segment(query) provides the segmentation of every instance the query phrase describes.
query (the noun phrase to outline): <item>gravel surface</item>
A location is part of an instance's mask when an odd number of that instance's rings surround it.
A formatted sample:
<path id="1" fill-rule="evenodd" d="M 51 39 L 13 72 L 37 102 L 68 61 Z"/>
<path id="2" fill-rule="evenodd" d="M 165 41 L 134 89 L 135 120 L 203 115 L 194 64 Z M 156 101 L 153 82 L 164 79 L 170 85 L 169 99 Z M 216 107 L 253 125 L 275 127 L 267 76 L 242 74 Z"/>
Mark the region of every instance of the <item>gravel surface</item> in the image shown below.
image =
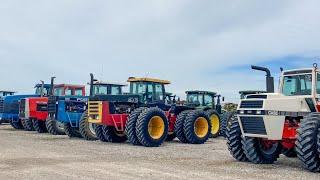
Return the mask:
<path id="1" fill-rule="evenodd" d="M 133 146 L 127 143 L 121 144 L 117 144 L 103 143 L 98 141 L 94 142 L 90 142 L 79 139 L 70 139 L 65 136 L 54 136 L 47 134 L 38 134 L 34 132 L 19 131 L 14 129 L 7 125 L 0 125 L 0 179 L 67 179 L 159 179 L 260 179 L 304 179 L 309 180 L 316 179 L 320 179 L 320 173 L 311 173 L 303 169 L 298 159 L 290 159 L 283 157 L 274 165 L 258 165 L 237 162 L 230 156 L 226 146 L 226 141 L 222 138 L 212 139 L 207 143 L 203 145 L 196 145 L 182 144 L 177 141 L 166 143 L 162 146 L 158 148 L 148 148 Z"/>

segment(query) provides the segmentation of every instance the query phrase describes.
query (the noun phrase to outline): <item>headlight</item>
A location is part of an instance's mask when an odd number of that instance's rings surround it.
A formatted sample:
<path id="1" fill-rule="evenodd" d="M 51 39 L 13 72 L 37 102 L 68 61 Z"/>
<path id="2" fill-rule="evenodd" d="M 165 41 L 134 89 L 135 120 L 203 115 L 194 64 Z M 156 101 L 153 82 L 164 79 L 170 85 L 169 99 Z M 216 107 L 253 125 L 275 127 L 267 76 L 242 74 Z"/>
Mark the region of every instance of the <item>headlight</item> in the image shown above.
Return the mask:
<path id="1" fill-rule="evenodd" d="M 263 111 L 259 110 L 255 112 L 257 113 L 255 114 L 261 115 L 263 113 L 261 112 Z"/>
<path id="2" fill-rule="evenodd" d="M 241 109 L 240 114 L 244 114 L 245 112 L 246 111 L 242 110 Z"/>

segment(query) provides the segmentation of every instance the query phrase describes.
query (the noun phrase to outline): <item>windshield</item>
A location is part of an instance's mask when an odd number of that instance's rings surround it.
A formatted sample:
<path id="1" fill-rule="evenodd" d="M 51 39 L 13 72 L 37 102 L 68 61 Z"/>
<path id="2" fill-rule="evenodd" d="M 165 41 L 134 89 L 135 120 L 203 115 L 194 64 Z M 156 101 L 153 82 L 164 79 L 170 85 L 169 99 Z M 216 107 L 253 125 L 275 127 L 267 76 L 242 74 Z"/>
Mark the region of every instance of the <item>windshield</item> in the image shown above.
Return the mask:
<path id="1" fill-rule="evenodd" d="M 130 93 L 134 94 L 138 94 L 143 95 L 143 100 L 152 101 L 163 101 L 165 98 L 165 92 L 163 84 L 150 82 L 132 82 L 130 88 Z"/>
<path id="2" fill-rule="evenodd" d="M 203 101 L 203 95 L 195 94 L 188 94 L 187 97 L 187 102 L 191 104 L 196 104 L 201 105 Z"/>
<path id="3" fill-rule="evenodd" d="M 122 89 L 121 86 L 113 85 L 109 85 L 105 84 L 107 85 L 94 85 L 93 87 L 93 91 L 94 95 L 118 95 L 122 93 Z"/>
<path id="4" fill-rule="evenodd" d="M 54 91 L 54 95 L 57 96 L 62 96 L 64 92 L 64 88 L 55 88 Z"/>
<path id="5" fill-rule="evenodd" d="M 286 96 L 308 95 L 310 95 L 312 94 L 312 74 L 305 74 L 303 75 L 298 75 L 286 76 L 284 77 L 283 88 L 283 94 Z"/>
<path id="6" fill-rule="evenodd" d="M 75 94 L 73 95 L 77 96 L 81 96 L 85 94 L 83 94 L 83 89 L 82 88 L 79 88 L 75 89 Z"/>
<path id="7" fill-rule="evenodd" d="M 36 95 L 41 95 L 41 87 L 36 87 L 35 92 Z M 49 88 L 44 88 L 43 90 L 43 94 L 44 96 L 48 95 Z"/>

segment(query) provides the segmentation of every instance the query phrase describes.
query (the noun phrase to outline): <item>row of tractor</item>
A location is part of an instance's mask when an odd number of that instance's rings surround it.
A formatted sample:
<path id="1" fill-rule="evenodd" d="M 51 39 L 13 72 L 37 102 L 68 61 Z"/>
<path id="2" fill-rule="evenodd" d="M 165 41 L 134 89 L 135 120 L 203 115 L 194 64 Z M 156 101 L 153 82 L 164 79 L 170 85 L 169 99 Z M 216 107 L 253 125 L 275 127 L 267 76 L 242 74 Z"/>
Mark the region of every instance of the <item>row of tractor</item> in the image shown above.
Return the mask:
<path id="1" fill-rule="evenodd" d="M 123 92 L 123 88 L 127 84 L 113 83 L 109 83 L 96 80 L 92 74 L 90 74 L 90 91 L 87 97 L 85 85 L 55 84 L 55 77 L 51 77 L 51 83 L 46 85 L 43 81 L 35 86 L 35 94 L 31 95 L 13 95 L 13 92 L 7 92 L 6 97 L 1 97 L 0 106 L 0 117 L 2 122 L 8 121 L 14 129 L 23 129 L 27 131 L 35 131 L 39 133 L 49 133 L 53 135 L 67 135 L 72 138 L 83 138 L 87 140 L 100 140 L 104 142 L 108 142 L 119 143 L 127 141 L 134 145 L 140 145 L 148 147 L 156 147 L 161 145 L 165 141 L 171 141 L 177 138 L 183 143 L 200 144 L 205 143 L 210 137 L 214 138 L 224 134 L 221 130 L 223 125 L 221 117 L 225 114 L 222 109 L 221 102 L 224 98 L 216 93 L 207 91 L 186 91 L 187 101 L 182 101 L 170 93 L 166 92 L 166 86 L 170 84 L 170 81 L 150 78 L 138 78 L 132 77 L 128 79 L 129 87 L 129 92 Z"/>
<path id="2" fill-rule="evenodd" d="M 281 75 L 279 81 L 279 91 L 275 93 L 274 86 L 274 80 L 269 69 L 262 67 L 252 66 L 252 69 L 266 72 L 266 91 L 240 91 L 240 102 L 236 111 L 232 112 L 225 112 L 221 106 L 222 97 L 215 93 L 207 91 L 186 91 L 186 101 L 182 101 L 173 94 L 166 92 L 166 86 L 171 83 L 165 80 L 146 78 L 140 78 L 132 77 L 128 79 L 129 87 L 129 92 L 125 93 L 122 89 L 126 84 L 106 83 L 96 80 L 91 73 L 89 97 L 85 95 L 85 86 L 79 85 L 55 84 L 53 77 L 50 84 L 41 83 L 35 86 L 37 92 L 33 95 L 13 95 L 13 92 L 4 92 L 0 99 L 0 120 L 9 122 L 15 129 L 35 130 L 40 133 L 48 132 L 54 135 L 66 134 L 71 137 L 79 137 L 89 140 L 100 140 L 104 142 L 122 143 L 126 141 L 134 145 L 149 147 L 158 147 L 165 141 L 171 141 L 176 138 L 182 143 L 199 144 L 205 143 L 209 137 L 225 136 L 227 140 L 227 146 L 232 156 L 237 160 L 243 162 L 251 162 L 257 164 L 273 164 L 283 154 L 288 157 L 298 157 L 306 169 L 313 172 L 320 172 L 320 72 L 316 63 L 312 68 L 288 70 L 284 71 L 281 67 Z"/>

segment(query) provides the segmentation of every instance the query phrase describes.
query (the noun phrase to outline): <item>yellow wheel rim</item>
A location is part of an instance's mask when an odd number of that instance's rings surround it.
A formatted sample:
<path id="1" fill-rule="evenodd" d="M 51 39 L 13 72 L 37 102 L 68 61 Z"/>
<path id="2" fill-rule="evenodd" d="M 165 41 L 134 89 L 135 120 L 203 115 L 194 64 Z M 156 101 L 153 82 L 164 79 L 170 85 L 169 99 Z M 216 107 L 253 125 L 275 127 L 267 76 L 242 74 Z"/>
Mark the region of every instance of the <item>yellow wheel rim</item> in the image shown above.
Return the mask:
<path id="1" fill-rule="evenodd" d="M 209 125 L 207 120 L 203 117 L 198 117 L 200 118 L 197 118 L 194 124 L 194 131 L 196 135 L 200 138 L 201 138 L 205 137 L 208 133 L 209 129 Z"/>
<path id="2" fill-rule="evenodd" d="M 152 117 L 150 121 L 149 120 L 148 129 L 149 135 L 154 139 L 159 139 L 163 136 L 165 129 L 165 124 L 163 119 L 159 116 L 154 116 L 156 117 Z"/>
<path id="3" fill-rule="evenodd" d="M 210 116 L 211 130 L 211 134 L 215 135 L 216 134 L 219 132 L 220 128 L 220 121 L 219 117 L 215 114 L 214 114 Z"/>

